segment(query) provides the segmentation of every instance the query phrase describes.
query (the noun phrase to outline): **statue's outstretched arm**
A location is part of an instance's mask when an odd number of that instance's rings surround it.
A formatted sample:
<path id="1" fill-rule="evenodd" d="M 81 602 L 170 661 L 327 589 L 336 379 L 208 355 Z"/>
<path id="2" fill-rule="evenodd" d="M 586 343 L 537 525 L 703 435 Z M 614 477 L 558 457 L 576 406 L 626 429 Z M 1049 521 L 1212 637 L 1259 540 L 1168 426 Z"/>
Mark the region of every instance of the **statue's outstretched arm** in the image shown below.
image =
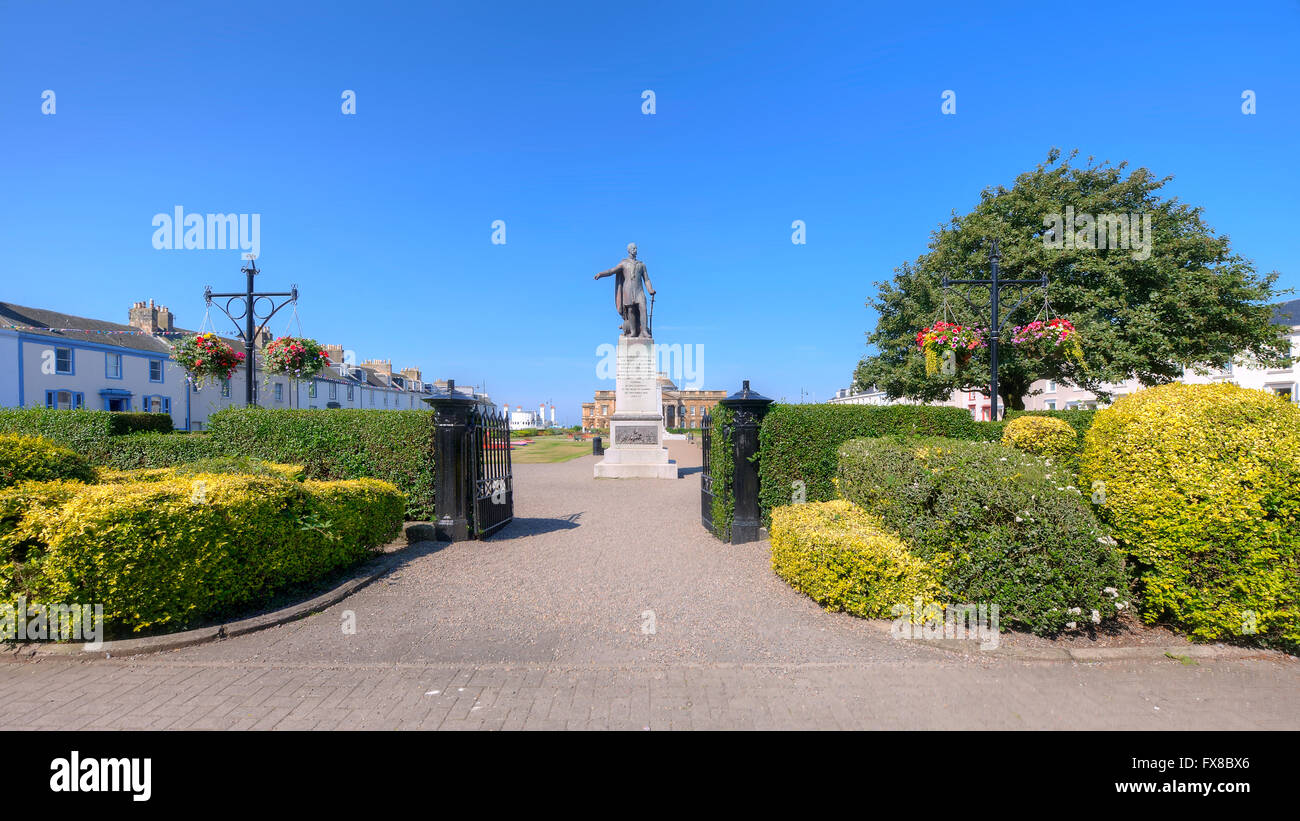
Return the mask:
<path id="1" fill-rule="evenodd" d="M 595 280 L 613 275 L 619 271 L 622 268 L 621 263 L 608 270 L 598 273 L 594 277 Z"/>

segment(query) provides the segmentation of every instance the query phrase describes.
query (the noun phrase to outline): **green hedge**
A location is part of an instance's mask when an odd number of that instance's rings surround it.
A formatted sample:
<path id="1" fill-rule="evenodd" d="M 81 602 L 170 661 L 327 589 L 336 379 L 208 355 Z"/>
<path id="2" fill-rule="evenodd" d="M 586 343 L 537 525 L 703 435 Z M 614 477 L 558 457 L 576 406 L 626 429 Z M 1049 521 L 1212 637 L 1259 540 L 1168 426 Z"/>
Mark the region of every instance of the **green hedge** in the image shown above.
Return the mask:
<path id="1" fill-rule="evenodd" d="M 61 410 L 42 408 L 0 408 L 0 433 L 12 433 L 44 437 L 59 445 L 71 448 L 94 462 L 111 449 L 111 438 L 139 432 L 169 432 L 173 428 L 170 414 L 81 410 Z"/>
<path id="2" fill-rule="evenodd" d="M 734 520 L 734 464 L 733 443 L 731 427 L 734 414 L 727 406 L 716 405 L 711 413 L 710 454 L 710 471 L 712 479 L 712 492 L 711 515 L 715 536 L 724 541 L 730 541 L 731 526 Z"/>
<path id="3" fill-rule="evenodd" d="M 75 486 L 65 482 L 29 483 L 0 491 L 0 522 L 12 518 L 14 496 L 21 507 L 21 520 L 0 530 L 0 600 L 102 604 L 106 626 L 114 633 L 162 628 L 182 629 L 206 618 L 229 615 L 284 588 L 317 579 L 362 560 L 400 532 L 404 499 L 394 486 L 373 480 L 303 483 L 274 477 L 207 474 L 166 480 Z"/>
<path id="4" fill-rule="evenodd" d="M 421 520 L 434 519 L 435 468 L 434 463 L 435 428 L 432 411 L 335 409 L 330 411 L 251 408 L 226 408 L 209 417 L 207 434 L 221 455 L 246 457 L 273 462 L 303 465 L 308 478 L 322 480 L 372 478 L 393 483 L 407 496 L 406 518 Z"/>
<path id="5" fill-rule="evenodd" d="M 804 500 L 808 502 L 828 501 L 837 498 L 832 482 L 838 466 L 838 448 L 849 439 L 899 434 L 941 436 L 963 439 L 986 440 L 1001 433 L 1000 423 L 975 422 L 968 410 L 955 407 L 904 405 L 880 406 L 837 404 L 773 405 L 764 420 L 760 432 L 760 507 L 764 523 L 769 523 L 771 508 L 791 503 L 797 490 L 796 481 L 803 482 Z"/>
<path id="6" fill-rule="evenodd" d="M 219 455 L 218 446 L 207 433 L 172 434 L 162 433 L 138 433 L 113 438 L 108 444 L 108 450 L 97 459 L 97 463 L 119 470 L 146 468 L 169 467 Z"/>
<path id="7" fill-rule="evenodd" d="M 0 487 L 6 487 L 25 481 L 46 481 L 64 479 L 90 483 L 95 480 L 95 471 L 88 461 L 71 449 L 55 444 L 49 440 L 41 437 L 16 434 L 0 434 Z"/>
<path id="8" fill-rule="evenodd" d="M 944 567 L 944 584 L 961 603 L 998 604 L 1001 620 L 1044 635 L 1113 618 L 1130 605 L 1128 580 L 1119 551 L 1093 513 L 1089 498 L 1071 485 L 1072 477 L 1058 465 L 1047 466 L 1043 459 L 1000 445 L 940 438 L 889 437 L 845 442 L 840 452 L 838 483 L 843 497 L 882 519 L 917 555 Z"/>

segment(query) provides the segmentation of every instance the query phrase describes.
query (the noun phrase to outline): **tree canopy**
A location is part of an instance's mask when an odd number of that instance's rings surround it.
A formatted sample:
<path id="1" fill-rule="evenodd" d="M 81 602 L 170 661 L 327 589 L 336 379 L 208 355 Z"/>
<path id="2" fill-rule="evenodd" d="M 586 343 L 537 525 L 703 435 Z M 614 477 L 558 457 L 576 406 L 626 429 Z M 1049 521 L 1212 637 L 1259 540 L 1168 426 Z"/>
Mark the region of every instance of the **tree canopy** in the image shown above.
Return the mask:
<path id="1" fill-rule="evenodd" d="M 925 254 L 896 268 L 891 281 L 877 283 L 878 294 L 866 302 L 880 317 L 867 339 L 878 351 L 861 360 L 853 376 L 857 390 L 874 386 L 892 396 L 928 401 L 944 399 L 954 390 L 989 391 L 988 349 L 980 349 L 957 373 L 929 375 L 915 345 L 917 332 L 942 317 L 945 293 L 941 279 L 988 279 L 990 240 L 998 239 L 1002 254 L 1000 277 L 1008 279 L 1050 278 L 1046 296 L 1053 315 L 1073 321 L 1083 343 L 1084 363 L 1035 356 L 1009 343 L 1012 328 L 1045 316 L 1042 288 L 1022 286 L 1002 289 L 1002 329 L 999 350 L 999 392 L 1004 408 L 1021 408 L 1034 380 L 1050 379 L 1109 396 L 1105 386 L 1136 377 L 1144 386 L 1174 381 L 1187 369 L 1221 368 L 1247 357 L 1273 367 L 1291 361 L 1283 329 L 1271 323 L 1277 273 L 1257 275 L 1253 262 L 1232 251 L 1227 235 L 1216 234 L 1203 220 L 1202 209 L 1159 194 L 1171 177 L 1157 178 L 1144 167 L 1125 174 L 1128 163 L 1071 165 L 1078 152 L 1064 156 L 1054 148 L 1044 163 L 1017 177 L 1012 188 L 997 186 L 983 190 L 978 206 L 935 230 Z M 962 324 L 988 326 L 988 287 L 949 286 L 947 304 Z M 1115 217 L 1133 218 L 1131 235 L 1115 225 Z"/>

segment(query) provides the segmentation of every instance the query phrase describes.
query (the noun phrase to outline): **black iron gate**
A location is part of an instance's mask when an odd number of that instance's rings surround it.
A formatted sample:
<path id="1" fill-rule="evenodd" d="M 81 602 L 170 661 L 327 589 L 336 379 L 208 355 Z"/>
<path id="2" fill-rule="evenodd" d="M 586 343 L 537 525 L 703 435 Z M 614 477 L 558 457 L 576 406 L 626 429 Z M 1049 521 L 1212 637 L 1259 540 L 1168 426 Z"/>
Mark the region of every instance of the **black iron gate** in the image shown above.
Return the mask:
<path id="1" fill-rule="evenodd" d="M 476 405 L 469 415 L 466 451 L 471 462 L 470 478 L 471 517 L 470 530 L 474 538 L 486 538 L 513 520 L 513 490 L 510 435 L 508 418 L 494 407 Z"/>
<path id="2" fill-rule="evenodd" d="M 701 425 L 702 470 L 701 475 L 701 520 L 704 527 L 712 532 L 713 528 L 712 513 L 713 491 L 713 479 L 711 470 L 710 459 L 712 428 L 712 415 L 706 410 Z"/>

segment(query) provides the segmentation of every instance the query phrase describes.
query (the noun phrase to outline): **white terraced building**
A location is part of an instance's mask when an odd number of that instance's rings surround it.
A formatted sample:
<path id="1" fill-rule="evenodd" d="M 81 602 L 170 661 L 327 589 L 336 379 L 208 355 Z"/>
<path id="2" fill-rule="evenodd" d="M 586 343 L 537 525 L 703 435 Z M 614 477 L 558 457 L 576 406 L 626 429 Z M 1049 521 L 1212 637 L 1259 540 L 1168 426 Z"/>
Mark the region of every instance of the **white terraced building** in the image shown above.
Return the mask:
<path id="1" fill-rule="evenodd" d="M 1294 361 L 1285 368 L 1265 368 L 1243 357 L 1224 370 L 1213 369 L 1201 374 L 1187 369 L 1179 381 L 1191 384 L 1226 382 L 1253 389 L 1265 390 L 1279 395 L 1292 402 L 1300 401 L 1300 367 Z M 1039 380 L 1032 385 L 1033 394 L 1024 398 L 1025 408 L 1031 410 L 1095 409 L 1109 404 L 1092 392 L 1047 380 Z M 1293 360 L 1300 357 L 1300 299 L 1274 305 L 1274 322 L 1289 328 L 1287 335 Z M 956 391 L 945 401 L 930 404 L 967 408 L 976 419 L 988 420 L 990 411 L 990 399 L 977 391 Z M 879 390 L 855 391 L 846 388 L 838 390 L 830 403 L 887 405 L 892 404 L 918 404 L 909 400 L 888 398 Z M 1113 394 L 1113 400 L 1142 389 L 1142 385 L 1134 378 L 1121 383 L 1107 386 Z"/>
<path id="2" fill-rule="evenodd" d="M 166 307 L 149 302 L 136 302 L 130 309 L 126 325 L 0 302 L 0 406 L 149 412 L 170 414 L 176 430 L 204 430 L 208 416 L 224 407 L 244 405 L 246 369 L 241 365 L 231 379 L 199 388 L 187 381 L 185 371 L 170 359 L 172 342 L 194 332 L 177 328 L 174 316 Z M 424 381 L 418 368 L 408 368 L 394 373 L 388 360 L 365 361 L 358 365 L 344 364 L 342 346 L 325 346 L 333 365 L 316 377 L 294 383 L 286 377 L 255 372 L 255 394 L 258 405 L 271 408 L 428 409 L 423 399 L 446 384 Z M 457 385 L 456 392 L 488 402 L 486 395 Z M 236 350 L 242 350 L 242 341 L 227 339 Z M 258 345 L 270 341 L 266 334 Z"/>

